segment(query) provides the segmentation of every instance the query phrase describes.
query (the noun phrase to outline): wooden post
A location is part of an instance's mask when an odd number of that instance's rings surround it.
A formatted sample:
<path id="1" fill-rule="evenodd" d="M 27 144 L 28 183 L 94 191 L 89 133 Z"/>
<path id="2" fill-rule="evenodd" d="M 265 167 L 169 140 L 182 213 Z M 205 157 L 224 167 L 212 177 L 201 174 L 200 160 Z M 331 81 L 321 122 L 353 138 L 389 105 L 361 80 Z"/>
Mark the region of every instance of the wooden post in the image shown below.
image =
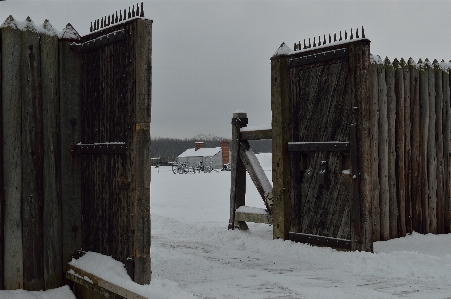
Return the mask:
<path id="1" fill-rule="evenodd" d="M 405 150 L 405 106 L 404 89 L 403 66 L 396 58 L 393 62 L 394 71 L 396 104 L 396 122 L 395 132 L 396 166 L 397 197 L 398 216 L 397 219 L 397 237 L 404 237 L 406 234 L 406 219 L 405 215 L 406 197 L 406 168 L 405 157 L 406 159 Z"/>
<path id="2" fill-rule="evenodd" d="M 390 239 L 389 228 L 389 191 L 388 168 L 388 119 L 387 96 L 387 89 L 385 73 L 385 66 L 381 63 L 378 67 L 378 83 L 379 87 L 378 91 L 379 111 L 379 164 L 380 192 L 380 220 L 381 240 L 385 241 Z"/>
<path id="3" fill-rule="evenodd" d="M 411 104 L 411 120 L 412 124 L 411 143 L 412 152 L 411 167 L 412 170 L 411 175 L 412 188 L 411 192 L 412 200 L 412 230 L 418 232 L 422 231 L 421 222 L 422 224 L 422 190 L 424 182 L 421 181 L 421 150 L 420 146 L 421 142 L 421 130 L 420 87 L 420 79 L 419 70 L 414 61 L 410 58 L 408 62 L 408 66 L 410 71 L 410 82 Z"/>
<path id="4" fill-rule="evenodd" d="M 451 141 L 451 128 L 450 124 L 451 120 L 450 103 L 450 84 L 449 69 L 448 71 L 444 71 L 442 76 L 443 82 L 443 124 L 443 131 L 444 153 L 444 180 L 445 192 L 444 199 L 445 197 L 444 206 L 444 233 L 451 233 L 451 217 L 450 211 L 451 189 L 450 185 L 451 181 L 451 165 L 450 161 Z"/>
<path id="5" fill-rule="evenodd" d="M 429 215 L 428 211 L 429 195 L 430 190 L 429 186 L 428 171 L 428 146 L 429 124 L 429 98 L 428 71 L 428 67 L 424 65 L 421 60 L 418 61 L 419 67 L 419 84 L 420 116 L 420 150 L 421 154 L 420 173 L 420 181 L 417 182 L 422 184 L 421 193 L 421 205 L 422 209 L 421 230 L 420 232 L 425 234 L 429 232 Z"/>
<path id="6" fill-rule="evenodd" d="M 378 93 L 379 88 L 378 77 L 378 63 L 376 62 L 371 64 L 371 78 L 370 82 L 372 83 L 371 106 L 371 129 L 372 151 L 372 176 L 373 180 L 372 185 L 373 194 L 372 199 L 373 204 L 372 207 L 373 240 L 374 241 L 380 241 L 381 229 L 380 217 L 381 212 L 380 207 L 380 190 L 379 167 L 377 167 L 379 164 L 379 114 L 380 116 Z"/>
<path id="7" fill-rule="evenodd" d="M 60 135 L 59 120 L 59 91 L 58 52 L 58 37 L 54 35 L 41 34 L 41 74 L 45 74 L 42 78 L 43 122 L 44 154 L 43 158 L 44 164 L 44 200 L 43 223 L 44 227 L 43 242 L 44 279 L 45 289 L 51 289 L 59 287 L 63 284 L 62 266 L 61 213 L 61 189 L 60 148 L 59 139 Z M 46 22 L 44 25 L 49 30 L 50 23 Z"/>
<path id="8" fill-rule="evenodd" d="M 236 221 L 234 216 L 236 209 L 245 204 L 246 182 L 246 170 L 239 153 L 240 135 L 240 128 L 247 126 L 247 113 L 240 111 L 233 112 L 232 125 L 232 138 L 231 147 L 232 151 L 231 162 L 231 181 L 230 204 L 230 210 L 229 229 L 233 229 L 237 227 L 242 230 L 247 230 L 248 228 L 246 222 L 242 221 Z"/>
<path id="9" fill-rule="evenodd" d="M 372 106 L 371 97 L 370 68 L 370 40 L 358 42 L 349 44 L 349 61 L 351 73 L 350 76 L 350 84 L 354 83 L 352 104 L 354 102 L 354 107 L 358 107 L 358 115 L 357 119 L 358 131 L 358 158 L 359 156 L 358 167 L 359 171 L 357 174 L 353 173 L 353 179 L 355 175 L 359 176 L 360 197 L 359 218 L 354 217 L 354 221 L 360 221 L 359 225 L 361 230 L 360 240 L 356 240 L 357 244 L 362 244 L 354 249 L 373 252 L 373 232 L 372 211 L 373 187 L 372 170 L 372 154 L 371 127 L 372 123 L 371 114 Z M 351 150 L 351 160 L 352 158 L 352 148 Z"/>
<path id="10" fill-rule="evenodd" d="M 62 237 L 62 255 L 63 271 L 66 271 L 67 263 L 71 261 L 73 254 L 82 247 L 81 211 L 82 210 L 81 197 L 81 163 L 80 156 L 76 156 L 71 150 L 81 139 L 81 64 L 80 57 L 73 52 L 70 48 L 70 43 L 78 41 L 75 39 L 61 39 L 59 42 L 59 69 L 60 79 L 59 83 L 60 97 L 60 122 L 61 178 Z M 72 31 L 73 27 L 69 24 L 63 32 L 63 37 L 65 31 Z"/>
<path id="11" fill-rule="evenodd" d="M 290 171 L 290 161 L 288 153 L 288 142 L 292 140 L 292 135 L 290 123 L 290 112 L 289 108 L 290 98 L 290 81 L 287 63 L 287 56 L 282 54 L 271 57 L 271 101 L 273 138 L 272 141 L 272 174 L 274 203 L 273 204 L 273 218 L 274 222 L 273 231 L 273 239 L 288 239 L 291 226 L 291 201 L 290 196 L 291 192 Z M 286 47 L 283 43 L 279 49 Z"/>
<path id="12" fill-rule="evenodd" d="M 3 77 L 2 88 L 3 108 L 2 112 L 4 128 L 3 143 L 4 165 L 3 163 L 4 186 L 4 243 L 4 268 L 0 269 L 4 275 L 4 285 L 5 289 L 17 289 L 24 288 L 23 281 L 23 255 L 22 220 L 21 216 L 22 202 L 22 177 L 21 172 L 22 168 L 21 151 L 22 146 L 21 111 L 21 89 L 20 82 L 21 74 L 20 70 L 21 48 L 21 31 L 8 26 L 0 28 L 2 41 L 2 71 Z M 11 16 L 7 20 L 14 21 Z"/>
<path id="13" fill-rule="evenodd" d="M 437 198 L 436 211 L 436 233 L 440 234 L 444 233 L 444 201 L 445 196 L 444 165 L 443 122 L 443 97 L 442 74 L 443 73 L 437 60 L 434 60 L 433 65 L 435 77 L 435 108 L 436 120 L 435 124 L 436 160 L 436 169 L 437 189 L 436 193 Z"/>
<path id="14" fill-rule="evenodd" d="M 152 66 L 151 60 L 152 46 L 152 20 L 147 20 L 137 19 L 135 32 L 133 32 L 136 44 L 134 45 L 135 57 L 133 68 L 136 70 L 136 79 L 134 105 L 135 120 L 134 120 L 132 152 L 132 175 L 134 175 L 135 186 L 132 186 L 132 198 L 133 206 L 132 225 L 134 229 L 134 244 L 133 248 L 134 256 L 134 282 L 141 284 L 146 284 L 150 283 L 151 277 L 151 269 L 150 248 L 151 244 L 150 201 L 151 162 L 150 149 L 151 94 Z"/>
<path id="15" fill-rule="evenodd" d="M 2 170 L 0 170 L 0 269 L 4 269 L 4 211 L 5 207 L 4 192 L 3 165 L 4 165 L 3 154 L 3 114 L 2 116 L 3 107 L 2 100 L 3 102 L 2 87 L 2 31 L 0 28 L 0 165 L 2 165 Z M 0 290 L 4 290 L 4 271 L 0 270 Z"/>
<path id="16" fill-rule="evenodd" d="M 435 75 L 434 70 L 427 58 L 424 63 L 427 64 L 428 87 L 429 93 L 428 92 L 429 106 L 429 118 L 427 151 L 428 171 L 427 175 L 428 179 L 429 194 L 428 215 L 429 220 L 428 225 L 428 232 L 433 233 L 437 233 L 437 162 L 436 139 L 436 118 L 437 120 L 436 111 L 435 84 Z"/>
<path id="17" fill-rule="evenodd" d="M 21 48 L 22 46 L 21 61 L 22 114 L 22 206 L 23 242 L 24 285 L 24 289 L 32 291 L 44 290 L 43 267 L 43 206 L 44 202 L 43 181 L 43 136 L 42 91 L 40 62 L 40 40 L 39 35 L 30 30 L 22 31 Z M 31 20 L 27 18 L 28 26 L 33 26 Z"/>
<path id="18" fill-rule="evenodd" d="M 398 216 L 397 190 L 396 171 L 396 132 L 395 134 L 396 126 L 396 100 L 395 89 L 394 68 L 387 57 L 385 60 L 385 65 L 387 88 L 387 98 L 388 120 L 388 170 L 389 192 L 389 225 L 390 239 L 398 237 L 397 222 Z"/>
<path id="19" fill-rule="evenodd" d="M 412 165 L 412 154 L 411 145 L 412 129 L 411 110 L 412 112 L 411 103 L 411 98 L 410 75 L 411 77 L 410 69 L 404 59 L 401 59 L 401 63 L 403 74 L 404 96 L 404 124 L 405 132 L 404 136 L 405 147 L 404 151 L 405 155 L 404 159 L 405 167 L 405 191 L 406 189 L 405 198 L 405 223 L 406 233 L 412 233 Z"/>

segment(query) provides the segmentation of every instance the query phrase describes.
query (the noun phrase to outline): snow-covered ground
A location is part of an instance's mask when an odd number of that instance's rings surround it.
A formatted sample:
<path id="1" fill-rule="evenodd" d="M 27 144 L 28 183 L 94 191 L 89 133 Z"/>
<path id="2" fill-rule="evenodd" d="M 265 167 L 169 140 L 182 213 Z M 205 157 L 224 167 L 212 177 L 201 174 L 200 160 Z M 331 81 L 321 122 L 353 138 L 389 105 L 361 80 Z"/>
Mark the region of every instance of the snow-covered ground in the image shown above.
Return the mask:
<path id="1" fill-rule="evenodd" d="M 168 166 L 158 169 L 152 167 L 151 207 L 152 223 L 152 281 L 150 285 L 138 287 L 127 281 L 128 287 L 151 298 L 259 298 L 347 298 L 451 298 L 451 235 L 422 235 L 414 233 L 408 237 L 374 244 L 375 253 L 357 252 L 343 252 L 280 240 L 272 240 L 272 227 L 268 225 L 248 223 L 250 231 L 228 230 L 230 172 L 213 171 L 207 174 L 173 174 Z M 247 188 L 247 205 L 264 208 L 263 203 L 249 178 Z M 259 156 L 267 176 L 271 175 L 270 156 Z M 109 273 L 102 266 L 110 263 L 106 261 L 95 267 L 108 278 Z M 0 298 L 61 298 L 57 297 L 4 297 L 0 291 Z M 86 259 L 89 264 L 95 263 Z"/>

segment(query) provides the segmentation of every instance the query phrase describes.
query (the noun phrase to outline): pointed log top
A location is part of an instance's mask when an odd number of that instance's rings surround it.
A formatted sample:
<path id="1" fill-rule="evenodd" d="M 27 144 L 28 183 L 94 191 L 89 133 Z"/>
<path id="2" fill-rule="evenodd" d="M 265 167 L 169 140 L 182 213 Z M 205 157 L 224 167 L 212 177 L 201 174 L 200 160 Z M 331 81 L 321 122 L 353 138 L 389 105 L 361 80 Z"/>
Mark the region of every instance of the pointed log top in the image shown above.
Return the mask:
<path id="1" fill-rule="evenodd" d="M 384 61 L 385 65 L 391 65 L 390 59 L 386 56 L 385 60 Z"/>
<path id="2" fill-rule="evenodd" d="M 93 22 L 94 26 L 93 27 L 91 22 L 90 32 L 93 32 L 108 26 L 122 22 L 132 18 L 144 18 L 144 12 L 143 1 L 140 6 L 138 2 L 135 9 L 135 5 L 128 7 L 128 15 L 127 13 L 127 9 L 121 10 L 110 15 L 102 17 L 99 24 L 99 20 Z"/>
<path id="3" fill-rule="evenodd" d="M 283 55 L 287 55 L 293 52 L 293 50 L 291 49 L 283 42 L 277 50 L 273 55 L 272 57 L 280 56 Z"/>
<path id="4" fill-rule="evenodd" d="M 49 35 L 57 35 L 57 31 L 55 29 L 51 24 L 47 18 L 42 25 L 43 31 L 43 32 Z"/>
<path id="5" fill-rule="evenodd" d="M 410 65 L 414 65 L 417 63 L 413 60 L 414 59 L 410 57 L 408 60 L 408 62 L 407 62 L 410 67 Z"/>
<path id="6" fill-rule="evenodd" d="M 399 66 L 399 61 L 396 57 L 393 61 L 393 63 L 392 63 L 395 68 L 398 68 Z"/>
<path id="7" fill-rule="evenodd" d="M 403 68 L 406 64 L 406 62 L 404 58 L 401 58 L 400 63 L 400 64 Z"/>
<path id="8" fill-rule="evenodd" d="M 64 28 L 60 38 L 62 39 L 69 40 L 77 40 L 81 39 L 81 36 L 79 34 L 70 23 L 68 23 L 65 28 Z"/>
<path id="9" fill-rule="evenodd" d="M 12 15 L 8 15 L 10 16 L 4 21 L 0 27 L 0 28 L 7 27 L 17 28 L 17 25 L 13 16 Z"/>

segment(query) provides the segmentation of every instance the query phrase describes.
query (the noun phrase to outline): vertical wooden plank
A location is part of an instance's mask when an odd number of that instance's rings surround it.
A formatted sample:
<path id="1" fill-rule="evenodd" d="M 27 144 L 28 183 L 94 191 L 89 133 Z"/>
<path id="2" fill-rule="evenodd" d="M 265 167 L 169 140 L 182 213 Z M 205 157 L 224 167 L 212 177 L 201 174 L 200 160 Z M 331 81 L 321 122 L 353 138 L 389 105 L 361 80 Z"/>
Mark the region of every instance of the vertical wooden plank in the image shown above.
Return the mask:
<path id="1" fill-rule="evenodd" d="M 385 72 L 385 64 L 378 64 L 378 89 L 379 113 L 379 168 L 380 190 L 380 228 L 381 234 L 380 239 L 385 241 L 390 239 L 389 226 L 389 216 L 390 212 L 389 207 L 389 190 L 388 167 L 388 117 L 387 88 Z"/>
<path id="2" fill-rule="evenodd" d="M 381 212 L 380 207 L 380 199 L 379 166 L 379 113 L 379 104 L 378 91 L 379 87 L 378 76 L 378 63 L 379 60 L 375 60 L 371 65 L 371 76 L 370 81 L 372 85 L 371 108 L 371 129 L 372 151 L 372 173 L 373 183 L 372 187 L 373 193 L 372 219 L 373 227 L 373 241 L 379 241 L 381 236 L 381 229 L 380 216 Z"/>
<path id="3" fill-rule="evenodd" d="M 5 197 L 4 191 L 3 164 L 4 166 L 3 153 L 3 117 L 2 113 L 3 109 L 3 96 L 2 89 L 3 91 L 2 84 L 3 83 L 2 76 L 2 69 L 3 71 L 2 62 L 2 30 L 0 27 L 0 165 L 2 165 L 2 169 L 0 172 L 0 269 L 5 269 L 4 268 L 4 214 L 5 204 L 4 195 Z M 0 270 L 0 290 L 4 290 L 4 271 Z"/>
<path id="4" fill-rule="evenodd" d="M 428 185 L 429 189 L 428 216 L 428 232 L 433 233 L 437 233 L 437 168 L 436 125 L 436 117 L 435 78 L 434 70 L 430 62 L 426 58 L 425 62 L 428 75 L 428 88 L 429 110 L 428 143 L 427 155 L 428 167 Z"/>
<path id="5" fill-rule="evenodd" d="M 424 183 L 421 176 L 422 155 L 421 148 L 421 122 L 420 89 L 420 78 L 419 69 L 411 57 L 408 62 L 410 74 L 411 111 L 412 132 L 411 136 L 411 146 L 412 150 L 411 167 L 412 171 L 411 176 L 411 181 L 412 187 L 411 191 L 412 213 L 412 230 L 418 232 L 422 232 L 422 190 Z"/>
<path id="6" fill-rule="evenodd" d="M 451 165 L 450 161 L 451 141 L 451 128 L 450 124 L 451 120 L 450 105 L 450 85 L 449 68 L 447 68 L 442 72 L 443 86 L 443 130 L 444 152 L 444 164 L 445 162 L 444 173 L 445 198 L 444 205 L 444 233 L 451 233 L 451 217 L 450 211 L 451 189 L 450 185 L 451 179 Z"/>
<path id="7" fill-rule="evenodd" d="M 359 158 L 360 192 L 360 213 L 361 217 L 360 221 L 361 233 L 361 247 L 356 250 L 373 252 L 373 242 L 372 205 L 373 191 L 372 186 L 373 182 L 372 173 L 372 152 L 371 129 L 371 111 L 372 107 L 371 98 L 370 71 L 370 41 L 363 41 L 353 43 L 349 45 L 349 59 L 350 67 L 353 73 L 355 88 L 354 94 L 356 106 L 359 112 L 357 121 L 358 129 Z"/>
<path id="8" fill-rule="evenodd" d="M 412 233 L 412 185 L 411 181 L 412 175 L 412 151 L 411 146 L 412 128 L 411 111 L 412 113 L 411 101 L 410 70 L 407 64 L 404 59 L 401 59 L 401 63 L 403 75 L 404 95 L 404 124 L 405 132 L 404 136 L 405 147 L 404 152 L 405 174 L 405 227 L 406 233 Z"/>
<path id="9" fill-rule="evenodd" d="M 396 102 L 395 87 L 394 68 L 387 57 L 385 60 L 385 65 L 387 88 L 388 133 L 388 170 L 389 192 L 389 227 L 390 239 L 398 237 L 398 228 L 397 224 L 399 215 L 398 213 L 397 192 L 396 169 Z"/>
<path id="10" fill-rule="evenodd" d="M 289 121 L 289 107 L 290 97 L 289 92 L 290 80 L 287 65 L 287 58 L 285 54 L 276 55 L 271 58 L 271 99 L 272 121 L 273 138 L 272 143 L 272 174 L 274 202 L 273 205 L 273 218 L 274 222 L 273 231 L 273 239 L 289 239 L 291 205 L 290 204 L 290 188 L 291 184 L 288 151 L 288 142 L 292 139 Z M 279 49 L 288 48 L 284 43 Z"/>
<path id="11" fill-rule="evenodd" d="M 421 226 L 421 233 L 429 233 L 429 194 L 430 190 L 429 186 L 428 167 L 428 144 L 430 112 L 429 101 L 428 66 L 420 59 L 418 62 L 419 67 L 420 91 L 420 147 L 421 155 L 420 182 L 422 183 L 421 196 L 422 217 Z"/>
<path id="12" fill-rule="evenodd" d="M 73 38 L 68 39 L 69 33 L 77 33 L 69 23 L 63 31 L 63 38 L 59 40 L 59 67 L 60 113 L 59 117 L 60 125 L 61 175 L 61 197 L 62 231 L 62 257 L 63 271 L 67 271 L 66 267 L 67 263 L 71 261 L 73 254 L 82 247 L 81 216 L 81 173 L 80 156 L 76 156 L 71 150 L 81 139 L 81 63 L 80 56 L 76 55 L 70 48 L 70 43 L 78 40 Z"/>
<path id="13" fill-rule="evenodd" d="M 151 61 L 152 45 L 151 41 L 152 37 L 152 20 L 136 19 L 135 44 L 135 49 L 136 87 L 134 103 L 134 108 L 135 118 L 133 122 L 135 126 L 133 143 L 134 151 L 133 171 L 135 176 L 134 196 L 131 197 L 134 202 L 133 218 L 134 224 L 134 258 L 135 262 L 134 269 L 134 281 L 141 284 L 147 284 L 151 281 L 150 238 L 150 171 L 151 173 L 150 164 L 150 132 L 151 110 Z"/>
<path id="14" fill-rule="evenodd" d="M 4 182 L 4 199 L 5 203 L 4 214 L 4 267 L 0 271 L 3 271 L 4 277 L 4 285 L 5 289 L 16 289 L 23 288 L 23 263 L 22 230 L 21 208 L 22 204 L 22 179 L 21 172 L 22 168 L 21 153 L 21 138 L 22 134 L 21 127 L 22 110 L 21 99 L 20 73 L 21 45 L 21 32 L 14 27 L 14 19 L 10 16 L 5 23 L 9 21 L 10 25 L 1 28 L 2 48 L 2 69 L 3 79 L 2 90 L 3 106 L 2 114 L 4 126 L 3 142 L 4 160 L 3 168 Z"/>
<path id="15" fill-rule="evenodd" d="M 445 195 L 444 167 L 443 129 L 443 96 L 442 75 L 442 71 L 438 61 L 434 59 L 433 65 L 435 77 L 434 86 L 435 84 L 435 110 L 436 120 L 435 124 L 436 166 L 437 193 L 436 216 L 436 233 L 440 234 L 444 233 L 444 199 Z"/>
<path id="16" fill-rule="evenodd" d="M 43 224 L 44 228 L 43 243 L 44 281 L 45 289 L 51 289 L 59 287 L 63 284 L 63 277 L 61 229 L 61 195 L 60 182 L 61 174 L 60 170 L 59 127 L 59 100 L 58 51 L 58 38 L 55 33 L 49 22 L 45 21 L 44 27 L 49 34 L 41 34 L 41 74 L 45 74 L 42 78 L 43 120 L 44 160 L 44 191 Z"/>
<path id="17" fill-rule="evenodd" d="M 406 234 L 405 218 L 406 186 L 406 169 L 405 156 L 406 158 L 405 149 L 405 115 L 404 82 L 402 66 L 396 58 L 393 62 L 395 77 L 396 114 L 395 147 L 396 145 L 396 161 L 395 168 L 396 166 L 397 196 L 397 206 L 398 210 L 397 225 L 398 230 L 396 235 L 403 238 Z"/>
<path id="18" fill-rule="evenodd" d="M 247 230 L 248 228 L 246 222 L 242 221 L 236 221 L 234 216 L 235 210 L 241 206 L 245 205 L 246 181 L 246 171 L 245 166 L 240 156 L 240 128 L 246 126 L 247 122 L 247 113 L 240 111 L 233 112 L 232 125 L 232 161 L 231 182 L 230 207 L 230 213 L 229 228 L 233 229 L 237 227 L 242 230 Z"/>
<path id="19" fill-rule="evenodd" d="M 43 267 L 43 186 L 43 138 L 42 91 L 40 66 L 41 62 L 40 57 L 40 38 L 38 34 L 33 31 L 33 24 L 30 18 L 26 19 L 28 30 L 22 31 L 21 76 L 22 100 L 22 206 L 23 240 L 27 240 L 23 243 L 24 281 L 24 289 L 32 291 L 44 290 Z"/>

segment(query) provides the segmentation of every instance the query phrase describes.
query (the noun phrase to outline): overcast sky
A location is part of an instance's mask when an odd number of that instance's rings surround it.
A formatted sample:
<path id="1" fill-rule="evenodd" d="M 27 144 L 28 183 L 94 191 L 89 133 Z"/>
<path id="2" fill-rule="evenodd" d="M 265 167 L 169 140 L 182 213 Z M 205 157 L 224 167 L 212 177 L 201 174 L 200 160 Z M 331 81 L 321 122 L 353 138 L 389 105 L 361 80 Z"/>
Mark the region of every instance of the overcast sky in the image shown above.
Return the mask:
<path id="1" fill-rule="evenodd" d="M 165 0 L 161 1 L 144 1 L 145 16 L 153 20 L 153 46 L 152 136 L 188 138 L 200 133 L 228 137 L 232 134 L 230 120 L 234 111 L 239 109 L 248 113 L 249 125 L 269 125 L 271 121 L 270 98 L 270 58 L 283 41 L 292 48 L 295 42 L 303 39 L 364 26 L 366 37 L 371 40 L 371 53 L 390 58 L 426 58 L 450 61 L 451 57 L 451 1 L 287 1 L 242 1 L 189 0 L 179 1 Z M 131 1 L 30 1 L 9 0 L 0 2 L 0 23 L 10 15 L 19 20 L 25 20 L 28 15 L 38 25 L 46 19 L 59 31 L 70 22 L 81 35 L 89 33 L 90 21 L 136 4 Z"/>

